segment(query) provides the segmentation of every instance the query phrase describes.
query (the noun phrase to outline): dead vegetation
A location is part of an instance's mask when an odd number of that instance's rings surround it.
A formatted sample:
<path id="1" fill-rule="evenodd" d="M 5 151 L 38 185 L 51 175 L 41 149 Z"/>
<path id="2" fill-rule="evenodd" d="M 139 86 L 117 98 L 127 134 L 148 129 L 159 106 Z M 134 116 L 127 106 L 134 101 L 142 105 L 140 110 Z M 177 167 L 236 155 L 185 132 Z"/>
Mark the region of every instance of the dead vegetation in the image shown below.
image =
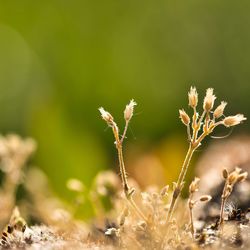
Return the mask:
<path id="1" fill-rule="evenodd" d="M 217 126 L 231 127 L 239 124 L 246 119 L 243 115 L 224 116 L 225 102 L 222 102 L 214 111 L 215 97 L 212 89 L 208 89 L 203 100 L 201 114 L 197 113 L 198 105 L 198 94 L 195 88 L 191 87 L 188 97 L 189 105 L 192 109 L 192 118 L 183 110 L 179 111 L 181 120 L 186 127 L 189 147 L 177 181 L 173 183 L 173 188 L 165 187 L 150 186 L 142 191 L 134 179 L 127 177 L 123 149 L 126 133 L 136 105 L 133 100 L 125 107 L 124 114 L 125 126 L 120 136 L 120 130 L 113 117 L 110 113 L 100 108 L 101 116 L 112 130 L 118 155 L 121 183 L 117 175 L 110 171 L 100 172 L 93 182 L 93 186 L 87 193 L 89 199 L 93 202 L 96 214 L 95 221 L 87 224 L 74 218 L 74 210 L 55 197 L 48 187 L 46 176 L 38 169 L 33 167 L 27 168 L 29 158 L 35 150 L 35 142 L 30 139 L 23 139 L 15 135 L 9 135 L 0 139 L 0 149 L 1 169 L 4 174 L 4 178 L 1 185 L 0 194 L 1 201 L 0 205 L 1 213 L 0 220 L 2 227 L 1 249 L 149 249 L 201 249 L 205 247 L 209 249 L 228 249 L 238 247 L 242 249 L 249 249 L 250 245 L 249 235 L 250 199 L 249 195 L 244 196 L 244 189 L 237 189 L 244 184 L 250 186 L 246 166 L 242 170 L 238 164 L 233 166 L 226 165 L 222 168 L 213 168 L 213 172 L 206 171 L 207 167 L 202 164 L 198 168 L 201 174 L 200 178 L 195 178 L 189 185 L 189 199 L 181 198 L 181 193 L 184 187 L 186 174 L 193 154 L 207 136 L 211 134 Z M 75 193 L 76 206 L 84 206 L 86 191 L 83 183 L 76 179 L 69 179 L 66 186 Z M 24 186 L 31 200 L 16 201 L 16 191 L 20 185 Z M 107 212 L 102 201 L 104 197 L 109 201 L 111 209 Z M 213 174 L 218 181 L 206 183 L 202 180 L 209 174 L 209 180 L 213 180 Z M 230 199 L 232 197 L 238 198 L 239 202 L 237 207 Z M 241 196 L 246 197 L 242 207 Z M 213 185 L 217 192 L 212 192 Z"/>

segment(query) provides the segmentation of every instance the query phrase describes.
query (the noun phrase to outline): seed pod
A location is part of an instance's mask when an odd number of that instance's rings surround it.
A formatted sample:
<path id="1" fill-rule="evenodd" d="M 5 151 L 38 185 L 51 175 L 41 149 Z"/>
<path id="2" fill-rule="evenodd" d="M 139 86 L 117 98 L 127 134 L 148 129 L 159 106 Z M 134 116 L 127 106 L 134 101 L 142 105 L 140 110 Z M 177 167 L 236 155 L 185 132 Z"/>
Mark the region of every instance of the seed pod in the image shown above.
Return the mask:
<path id="1" fill-rule="evenodd" d="M 106 121 L 108 125 L 112 127 L 113 125 L 114 120 L 113 117 L 109 112 L 105 111 L 103 107 L 100 107 L 99 110 L 101 114 L 102 119 Z"/>
<path id="2" fill-rule="evenodd" d="M 195 178 L 191 183 L 189 187 L 189 192 L 190 194 L 195 192 L 198 191 L 198 187 L 200 179 L 196 177 Z"/>
<path id="3" fill-rule="evenodd" d="M 245 172 L 241 174 L 240 173 L 237 179 L 237 182 L 241 182 L 245 181 L 248 175 L 248 174 L 249 173 Z"/>
<path id="4" fill-rule="evenodd" d="M 190 107 L 195 108 L 197 106 L 198 102 L 198 94 L 195 87 L 191 87 L 189 93 L 188 92 L 189 106 L 192 106 Z"/>
<path id="5" fill-rule="evenodd" d="M 206 92 L 206 95 L 204 99 L 203 106 L 204 111 L 208 112 L 212 109 L 213 109 L 214 102 L 216 98 L 214 94 L 213 93 L 213 88 L 208 88 Z"/>
<path id="6" fill-rule="evenodd" d="M 128 105 L 126 105 L 126 107 L 124 111 L 124 117 L 125 121 L 128 121 L 132 118 L 134 110 L 134 106 L 135 106 L 138 104 L 132 99 Z"/>
<path id="7" fill-rule="evenodd" d="M 180 110 L 179 111 L 180 118 L 183 124 L 187 126 L 188 126 L 190 122 L 190 118 L 184 110 L 184 109 Z"/>
<path id="8" fill-rule="evenodd" d="M 223 178 L 226 179 L 228 178 L 228 173 L 227 169 L 224 168 L 222 172 Z"/>
<path id="9" fill-rule="evenodd" d="M 213 198 L 209 195 L 204 195 L 202 196 L 198 199 L 202 202 L 207 202 L 211 200 Z"/>
<path id="10" fill-rule="evenodd" d="M 225 107 L 226 107 L 227 103 L 223 101 L 222 101 L 220 105 L 216 108 L 213 115 L 215 116 L 213 117 L 217 119 L 218 118 L 219 118 L 223 115 Z"/>
<path id="11" fill-rule="evenodd" d="M 247 119 L 247 118 L 243 116 L 245 115 L 240 114 L 238 114 L 234 116 L 229 116 L 224 119 L 223 122 L 224 126 L 229 127 L 234 126 L 239 124 L 243 121 Z"/>
<path id="12" fill-rule="evenodd" d="M 229 184 L 232 184 L 236 182 L 238 177 L 238 174 L 234 171 L 235 172 L 230 173 L 228 177 L 228 180 Z"/>
<path id="13" fill-rule="evenodd" d="M 169 185 L 166 185 L 165 188 L 164 186 L 160 192 L 161 197 L 167 196 L 168 195 Z"/>

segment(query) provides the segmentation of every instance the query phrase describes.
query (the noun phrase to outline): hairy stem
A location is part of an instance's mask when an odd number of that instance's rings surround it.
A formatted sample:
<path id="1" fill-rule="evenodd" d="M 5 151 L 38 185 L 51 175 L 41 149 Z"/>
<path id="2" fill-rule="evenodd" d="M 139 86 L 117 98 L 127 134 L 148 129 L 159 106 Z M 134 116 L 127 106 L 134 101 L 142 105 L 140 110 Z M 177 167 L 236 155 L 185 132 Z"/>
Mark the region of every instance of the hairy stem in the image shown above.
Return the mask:
<path id="1" fill-rule="evenodd" d="M 146 217 L 136 204 L 133 199 L 132 194 L 133 196 L 133 189 L 130 188 L 128 183 L 125 166 L 124 162 L 122 146 L 122 142 L 119 138 L 118 129 L 117 130 L 115 126 L 113 129 L 113 131 L 116 141 L 116 146 L 118 153 L 119 165 L 121 177 L 122 181 L 123 191 L 129 203 L 139 217 L 140 217 L 144 220 L 147 221 L 147 219 Z M 126 137 L 125 136 L 125 133 L 124 133 L 122 138 Z"/>
<path id="2" fill-rule="evenodd" d="M 129 122 L 127 119 L 125 126 L 124 131 L 123 133 L 120 141 L 121 143 L 122 144 L 126 136 L 127 131 Z"/>
<path id="3" fill-rule="evenodd" d="M 119 143 L 117 146 L 118 155 L 120 171 L 122 182 L 124 193 L 127 197 L 130 188 L 129 187 L 126 174 L 125 166 L 123 158 L 122 145 Z"/>

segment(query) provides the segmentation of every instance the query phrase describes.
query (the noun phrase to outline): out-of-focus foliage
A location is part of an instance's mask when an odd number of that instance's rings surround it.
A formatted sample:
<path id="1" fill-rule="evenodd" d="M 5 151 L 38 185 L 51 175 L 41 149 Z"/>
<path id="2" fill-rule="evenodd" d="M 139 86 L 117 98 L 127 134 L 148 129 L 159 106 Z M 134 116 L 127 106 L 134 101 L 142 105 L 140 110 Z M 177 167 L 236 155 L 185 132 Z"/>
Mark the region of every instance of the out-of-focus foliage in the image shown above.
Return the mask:
<path id="1" fill-rule="evenodd" d="M 235 110 L 229 106 L 230 113 L 241 112 L 249 117 L 250 65 L 250 14 L 250 2 L 229 0 L 217 1 L 200 1 L 196 0 L 183 2 L 155 1 L 68 1 L 64 0 L 20 1 L 0 1 L 0 113 L 1 117 L 0 128 L 2 133 L 9 131 L 16 132 L 34 137 L 38 143 L 38 150 L 35 163 L 43 168 L 48 175 L 54 187 L 61 195 L 65 195 L 65 181 L 71 177 L 79 177 L 88 187 L 98 170 L 114 166 L 114 153 L 112 136 L 99 117 L 97 108 L 102 105 L 114 115 L 119 122 L 123 122 L 122 110 L 129 99 L 133 98 L 138 102 L 137 115 L 131 124 L 133 133 L 129 135 L 136 147 L 143 145 L 143 149 L 160 149 L 156 154 L 162 156 L 162 162 L 171 162 L 171 167 L 164 166 L 166 176 L 176 176 L 176 171 L 170 170 L 179 166 L 180 159 L 165 160 L 162 148 L 171 148 L 172 135 L 184 130 L 178 119 L 177 109 L 186 104 L 185 96 L 191 84 L 196 85 L 198 89 L 204 91 L 208 87 L 215 87 L 218 95 L 231 103 Z M 180 147 L 175 150 L 177 158 L 183 151 L 185 139 L 178 137 L 175 145 Z M 155 147 L 162 137 L 164 147 Z"/>

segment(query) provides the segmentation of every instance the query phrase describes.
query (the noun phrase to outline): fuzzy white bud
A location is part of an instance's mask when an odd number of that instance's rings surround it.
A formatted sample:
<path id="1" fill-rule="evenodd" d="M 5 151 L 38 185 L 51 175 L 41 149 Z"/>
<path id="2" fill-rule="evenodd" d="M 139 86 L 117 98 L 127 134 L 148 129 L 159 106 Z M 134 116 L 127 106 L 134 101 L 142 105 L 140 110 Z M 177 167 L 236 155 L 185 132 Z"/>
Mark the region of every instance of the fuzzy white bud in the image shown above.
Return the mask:
<path id="1" fill-rule="evenodd" d="M 213 93 L 213 88 L 208 88 L 206 91 L 206 95 L 204 99 L 203 105 L 203 109 L 207 112 L 208 112 L 213 108 L 214 102 L 216 98 L 214 94 Z"/>
<path id="2" fill-rule="evenodd" d="M 188 126 L 190 122 L 190 119 L 186 112 L 185 113 L 184 109 L 180 110 L 179 111 L 180 118 L 184 125 Z"/>
<path id="3" fill-rule="evenodd" d="M 189 191 L 190 193 L 194 193 L 194 192 L 198 191 L 199 181 L 200 183 L 200 178 L 195 177 L 195 178 L 191 183 L 189 187 Z"/>
<path id="4" fill-rule="evenodd" d="M 224 126 L 229 127 L 234 126 L 239 124 L 245 120 L 248 119 L 242 114 L 238 114 L 234 116 L 229 116 L 224 119 L 223 122 Z"/>
<path id="5" fill-rule="evenodd" d="M 138 104 L 132 99 L 129 104 L 127 104 L 125 109 L 124 112 L 124 117 L 125 121 L 128 121 L 132 118 L 134 110 L 134 106 L 135 106 Z"/>
<path id="6" fill-rule="evenodd" d="M 237 180 L 238 182 L 242 182 L 246 180 L 248 176 L 248 174 L 249 173 L 245 172 L 241 174 L 240 173 Z"/>
<path id="7" fill-rule="evenodd" d="M 189 106 L 192 106 L 190 107 L 195 108 L 197 106 L 198 102 L 198 94 L 195 87 L 191 87 L 189 93 L 188 92 Z"/>
<path id="8" fill-rule="evenodd" d="M 220 105 L 215 109 L 214 114 L 214 118 L 216 118 L 216 119 L 222 116 L 224 112 L 224 110 L 227 104 L 226 102 L 222 101 Z"/>
<path id="9" fill-rule="evenodd" d="M 109 126 L 112 126 L 114 121 L 113 117 L 112 116 L 109 112 L 105 111 L 103 107 L 100 107 L 99 110 L 101 114 L 102 119 L 106 121 Z"/>

